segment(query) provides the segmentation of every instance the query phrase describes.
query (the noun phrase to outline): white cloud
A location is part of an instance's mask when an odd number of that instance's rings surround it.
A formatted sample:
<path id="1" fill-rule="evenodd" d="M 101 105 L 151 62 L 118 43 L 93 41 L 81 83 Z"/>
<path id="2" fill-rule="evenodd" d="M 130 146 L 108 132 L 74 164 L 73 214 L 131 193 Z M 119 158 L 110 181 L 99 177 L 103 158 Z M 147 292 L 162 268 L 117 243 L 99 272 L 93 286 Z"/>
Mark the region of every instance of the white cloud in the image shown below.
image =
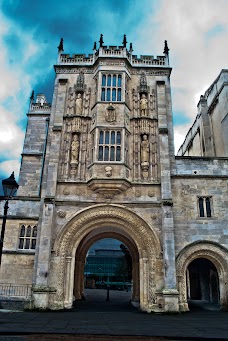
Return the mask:
<path id="1" fill-rule="evenodd" d="M 179 148 L 184 141 L 186 135 L 190 127 L 190 125 L 186 124 L 188 125 L 179 125 L 175 127 L 174 141 L 175 147 L 175 154 L 177 154 Z"/>
<path id="2" fill-rule="evenodd" d="M 42 50 L 42 44 L 35 43 L 33 36 L 33 32 L 23 32 L 21 28 L 17 27 L 15 23 L 8 20 L 0 14 L 0 44 L 5 48 L 1 48 L 0 53 L 0 73 L 1 77 L 0 88 L 0 100 L 2 104 L 0 106 L 0 159 L 11 158 L 14 160 L 10 161 L 5 161 L 1 163 L 0 170 L 6 173 L 13 166 L 16 176 L 19 169 L 19 160 L 23 145 L 24 133 L 18 124 L 19 121 L 25 118 L 25 115 L 28 108 L 28 97 L 31 92 L 33 79 L 36 79 L 37 75 L 40 74 L 40 70 L 34 68 L 33 74 L 28 73 L 28 63 L 30 58 L 34 57 L 38 58 Z M 4 41 L 4 34 L 10 33 L 12 32 L 17 32 L 17 36 L 23 41 L 25 48 L 22 58 L 18 59 L 16 50 L 14 55 L 10 55 L 5 42 Z"/>
<path id="3" fill-rule="evenodd" d="M 22 147 L 24 138 L 24 132 L 17 125 L 15 118 L 14 113 L 6 111 L 4 107 L 0 106 L 0 113 L 1 111 L 0 120 L 0 154 L 5 157 L 10 158 L 10 157 L 14 158 L 19 157 L 22 151 Z"/>
<path id="4" fill-rule="evenodd" d="M 13 171 L 14 171 L 15 176 L 16 180 L 18 177 L 20 166 L 20 161 L 18 160 L 10 160 L 8 161 L 4 161 L 0 163 L 0 173 L 6 176 L 6 178 L 10 176 Z"/>
<path id="5" fill-rule="evenodd" d="M 170 49 L 170 63 L 173 68 L 171 79 L 173 91 L 172 102 L 173 100 L 173 111 L 180 111 L 193 122 L 197 112 L 197 104 L 199 100 L 199 95 L 204 93 L 218 75 L 222 68 L 226 68 L 227 64 L 228 46 L 227 42 L 228 24 L 227 16 L 228 8 L 228 2 L 225 0 L 197 0 L 192 1 L 174 0 L 170 1 L 162 0 L 161 5 L 156 13 L 152 13 L 142 29 L 137 44 L 144 53 L 157 53 L 153 50 L 155 46 L 161 46 L 164 40 L 167 39 Z M 175 144 L 179 144 L 181 139 L 178 131 L 176 127 L 174 130 L 177 135 Z M 217 33 L 213 35 L 206 34 L 213 30 Z M 216 32 L 218 26 L 222 28 L 220 31 Z"/>

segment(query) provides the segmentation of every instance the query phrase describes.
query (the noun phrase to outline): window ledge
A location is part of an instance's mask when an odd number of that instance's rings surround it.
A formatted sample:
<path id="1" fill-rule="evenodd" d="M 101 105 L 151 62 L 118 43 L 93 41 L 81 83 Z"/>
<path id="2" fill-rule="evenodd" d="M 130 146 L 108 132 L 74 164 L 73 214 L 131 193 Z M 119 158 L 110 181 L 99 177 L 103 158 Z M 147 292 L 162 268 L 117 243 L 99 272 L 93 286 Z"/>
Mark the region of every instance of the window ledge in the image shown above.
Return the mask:
<path id="1" fill-rule="evenodd" d="M 102 179 L 98 180 L 99 179 L 94 180 L 94 179 L 89 181 L 88 186 L 89 187 L 94 191 L 104 195 L 106 197 L 110 197 L 110 198 L 117 194 L 119 194 L 122 192 L 127 190 L 130 186 L 130 185 L 129 181 L 125 180 L 119 180 L 115 179 L 115 180 L 106 179 Z"/>
<path id="2" fill-rule="evenodd" d="M 3 254 L 26 254 L 33 255 L 35 254 L 35 250 L 27 249 L 19 249 L 15 250 L 3 250 Z"/>

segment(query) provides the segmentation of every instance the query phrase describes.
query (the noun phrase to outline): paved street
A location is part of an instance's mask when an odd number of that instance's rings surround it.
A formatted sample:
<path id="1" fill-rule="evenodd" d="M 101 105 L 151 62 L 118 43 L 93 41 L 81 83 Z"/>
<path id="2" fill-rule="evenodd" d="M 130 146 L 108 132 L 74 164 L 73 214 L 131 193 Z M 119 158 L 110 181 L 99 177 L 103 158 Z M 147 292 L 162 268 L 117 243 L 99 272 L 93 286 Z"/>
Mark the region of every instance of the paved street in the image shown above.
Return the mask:
<path id="1" fill-rule="evenodd" d="M 195 310 L 184 314 L 165 315 L 141 313 L 130 305 L 130 293 L 114 291 L 110 291 L 110 301 L 106 302 L 106 290 L 97 290 L 91 289 L 86 291 L 86 300 L 79 302 L 72 311 L 24 312 L 14 312 L 0 311 L 0 334 L 9 336 L 0 338 L 0 340 L 10 341 L 11 339 L 16 341 L 27 340 L 54 340 L 51 335 L 43 337 L 41 335 L 24 337 L 23 334 L 37 334 L 41 333 L 48 334 L 68 334 L 67 336 L 59 335 L 56 340 L 94 340 L 158 340 L 150 337 L 162 337 L 166 338 L 188 340 L 193 338 L 196 340 L 203 338 L 218 340 L 219 339 L 228 339 L 228 313 L 219 311 L 206 311 L 195 308 Z M 125 337 L 123 338 L 113 338 L 118 335 Z M 12 334 L 21 336 L 17 337 L 12 338 Z M 132 335 L 138 338 L 126 338 Z M 77 338 L 73 338 L 74 333 L 78 335 Z"/>

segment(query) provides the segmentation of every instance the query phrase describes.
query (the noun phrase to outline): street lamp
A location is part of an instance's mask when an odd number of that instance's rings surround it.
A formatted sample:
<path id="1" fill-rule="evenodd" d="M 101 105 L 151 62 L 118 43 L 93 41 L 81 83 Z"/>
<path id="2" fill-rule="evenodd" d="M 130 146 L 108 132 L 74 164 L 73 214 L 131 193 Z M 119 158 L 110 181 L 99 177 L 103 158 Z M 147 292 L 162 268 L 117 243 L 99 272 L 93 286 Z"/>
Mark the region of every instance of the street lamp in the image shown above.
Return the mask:
<path id="1" fill-rule="evenodd" d="M 13 172 L 10 177 L 4 180 L 2 180 L 2 185 L 5 198 L 6 196 L 6 201 L 4 207 L 4 212 L 2 226 L 0 244 L 0 265 L 1 267 L 1 262 L 2 254 L 4 239 L 5 229 L 7 216 L 7 212 L 9 207 L 8 204 L 8 200 L 14 196 L 19 186 L 14 177 L 14 172 Z"/>

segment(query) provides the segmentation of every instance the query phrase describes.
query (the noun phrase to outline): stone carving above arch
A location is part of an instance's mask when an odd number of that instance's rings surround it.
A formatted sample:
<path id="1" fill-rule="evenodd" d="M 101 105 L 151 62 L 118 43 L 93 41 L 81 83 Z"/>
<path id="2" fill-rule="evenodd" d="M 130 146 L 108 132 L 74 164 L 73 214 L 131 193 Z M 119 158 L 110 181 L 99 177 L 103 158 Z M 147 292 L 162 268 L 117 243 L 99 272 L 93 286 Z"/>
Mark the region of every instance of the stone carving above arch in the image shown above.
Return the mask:
<path id="1" fill-rule="evenodd" d="M 228 252 L 225 248 L 218 244 L 214 242 L 206 241 L 199 241 L 201 242 L 196 242 L 188 245 L 183 249 L 180 252 L 177 257 L 177 275 L 178 275 L 182 273 L 183 267 L 187 268 L 187 267 L 194 259 L 199 258 L 208 258 L 216 267 L 219 272 L 223 266 L 223 268 L 228 268 Z"/>
<path id="2" fill-rule="evenodd" d="M 142 249 L 151 249 L 153 253 L 158 254 L 161 250 L 159 239 L 155 233 L 144 220 L 128 209 L 120 205 L 95 205 L 85 209 L 75 215 L 65 226 L 65 227 L 55 241 L 54 249 L 58 255 L 65 255 L 72 252 L 72 250 L 77 241 L 82 239 L 86 234 L 95 228 L 99 228 L 99 226 L 118 226 L 125 232 L 135 240 L 138 248 Z"/>
<path id="3" fill-rule="evenodd" d="M 225 248 L 218 244 L 214 242 L 206 241 L 199 241 L 186 246 L 185 248 L 181 250 L 177 257 L 176 265 L 177 273 L 177 277 L 179 289 L 180 299 L 180 310 L 184 311 L 188 310 L 186 287 L 186 271 L 189 264 L 194 260 L 198 258 L 205 258 L 211 261 L 215 266 L 217 270 L 219 276 L 220 286 L 220 301 L 222 306 L 227 306 L 227 295 L 228 297 L 226 279 L 228 272 L 228 252 Z"/>

